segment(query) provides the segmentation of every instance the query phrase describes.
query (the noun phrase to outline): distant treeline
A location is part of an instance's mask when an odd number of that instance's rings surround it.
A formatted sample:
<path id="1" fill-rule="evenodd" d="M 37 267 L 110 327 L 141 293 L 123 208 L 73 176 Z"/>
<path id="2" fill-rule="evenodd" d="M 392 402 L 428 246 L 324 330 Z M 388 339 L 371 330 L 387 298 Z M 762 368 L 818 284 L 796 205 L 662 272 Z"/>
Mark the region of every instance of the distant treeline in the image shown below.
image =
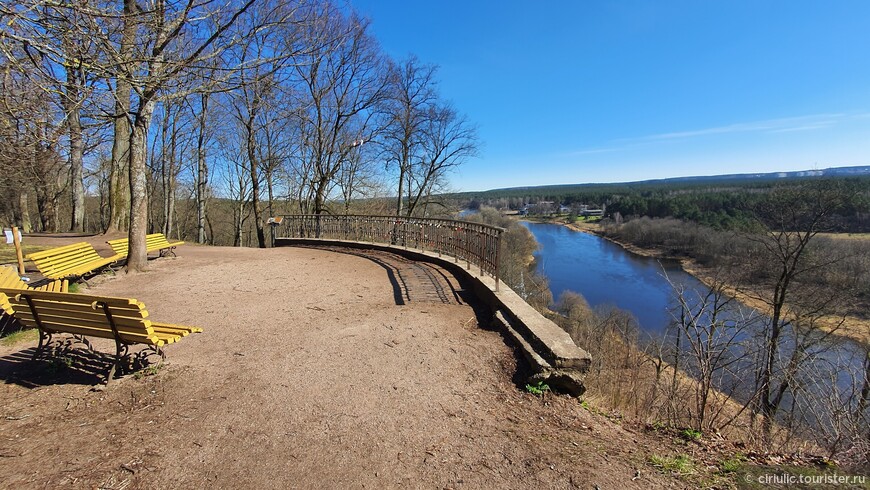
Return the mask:
<path id="1" fill-rule="evenodd" d="M 648 182 L 621 184 L 585 184 L 514 188 L 455 194 L 451 196 L 468 207 L 484 205 L 502 209 L 518 210 L 529 204 L 547 200 L 567 206 L 582 204 L 604 209 L 606 217 L 618 220 L 640 217 L 661 218 L 671 217 L 694 222 L 720 230 L 749 230 L 754 224 L 755 210 L 764 205 L 773 188 L 798 187 L 816 178 L 749 178 L 724 181 L 714 179 L 685 182 Z M 849 202 L 839 209 L 834 232 L 870 232 L 870 177 L 825 177 L 825 179 L 856 190 Z"/>

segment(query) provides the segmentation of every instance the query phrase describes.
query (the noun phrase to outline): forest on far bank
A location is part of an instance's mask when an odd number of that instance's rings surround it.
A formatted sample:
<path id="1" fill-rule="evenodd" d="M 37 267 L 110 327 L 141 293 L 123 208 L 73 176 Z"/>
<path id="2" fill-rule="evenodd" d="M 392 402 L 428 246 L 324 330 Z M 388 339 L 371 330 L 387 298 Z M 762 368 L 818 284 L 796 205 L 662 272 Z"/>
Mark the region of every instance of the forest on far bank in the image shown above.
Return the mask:
<path id="1" fill-rule="evenodd" d="M 772 190 L 784 188 L 801 189 L 809 182 L 822 181 L 836 183 L 848 192 L 849 199 L 837 211 L 838 218 L 829 224 L 831 232 L 870 233 L 870 176 L 847 177 L 739 178 L 726 180 L 714 178 L 699 178 L 691 180 L 655 181 L 632 183 L 563 185 L 501 189 L 479 192 L 453 194 L 449 196 L 466 207 L 476 208 L 482 205 L 504 210 L 519 210 L 543 201 L 575 209 L 582 205 L 604 210 L 605 216 L 619 222 L 641 217 L 656 218 L 673 218 L 692 222 L 719 230 L 737 230 L 748 231 L 757 225 L 756 210 L 768 203 Z"/>

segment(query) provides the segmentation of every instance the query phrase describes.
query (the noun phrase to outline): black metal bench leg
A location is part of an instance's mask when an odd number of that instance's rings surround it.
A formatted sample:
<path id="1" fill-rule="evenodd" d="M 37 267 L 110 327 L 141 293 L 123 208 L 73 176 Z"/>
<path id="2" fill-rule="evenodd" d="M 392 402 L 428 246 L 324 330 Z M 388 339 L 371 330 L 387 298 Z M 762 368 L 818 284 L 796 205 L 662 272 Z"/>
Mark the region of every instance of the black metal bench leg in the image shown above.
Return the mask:
<path id="1" fill-rule="evenodd" d="M 108 304 L 101 302 L 96 306 L 101 307 L 113 332 L 113 336 L 116 344 L 116 348 L 115 361 L 109 371 L 106 382 L 106 386 L 108 386 L 115 374 L 123 359 L 127 359 L 129 354 L 127 345 L 121 341 L 120 336 L 114 321 L 113 316 L 108 305 Z"/>
<path id="2" fill-rule="evenodd" d="M 39 343 L 37 349 L 34 353 L 32 360 L 36 360 L 51 340 L 51 334 L 46 332 L 41 321 L 40 316 L 30 296 L 26 294 L 19 295 L 25 300 L 29 308 L 30 309 L 39 332 Z"/>
<path id="3" fill-rule="evenodd" d="M 38 328 L 39 336 L 39 342 L 37 347 L 31 359 L 33 361 L 37 360 L 51 341 L 52 337 L 51 334 L 45 332 L 40 328 Z"/>
<path id="4" fill-rule="evenodd" d="M 106 379 L 106 385 L 107 387 L 117 373 L 123 371 L 122 363 L 129 362 L 129 353 L 128 346 L 116 339 L 116 352 L 114 362 L 113 362 Z"/>

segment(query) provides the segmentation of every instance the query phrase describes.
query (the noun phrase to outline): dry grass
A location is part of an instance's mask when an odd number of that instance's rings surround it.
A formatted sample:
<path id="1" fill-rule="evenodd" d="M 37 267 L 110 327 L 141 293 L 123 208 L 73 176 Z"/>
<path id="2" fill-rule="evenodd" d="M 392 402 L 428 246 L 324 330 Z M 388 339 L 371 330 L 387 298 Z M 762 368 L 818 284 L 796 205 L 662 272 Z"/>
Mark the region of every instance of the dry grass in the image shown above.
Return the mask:
<path id="1" fill-rule="evenodd" d="M 865 241 L 870 242 L 870 233 L 821 233 L 817 236 L 833 239 L 835 240 L 854 241 Z"/>
<path id="2" fill-rule="evenodd" d="M 851 339 L 864 344 L 870 344 L 870 318 L 860 318 L 850 315 L 844 318 L 834 316 L 822 317 L 819 327 L 825 331 L 833 331 L 839 336 Z M 769 314 L 770 306 L 730 285 L 725 287 L 726 294 L 735 298 L 743 304 L 765 315 Z M 680 263 L 684 270 L 708 286 L 715 284 L 715 273 L 692 261 L 684 260 Z"/>
<path id="3" fill-rule="evenodd" d="M 37 329 L 24 329 L 9 334 L 1 338 L 0 339 L 0 345 L 6 346 L 10 346 L 27 341 L 35 341 L 39 338 Z"/>

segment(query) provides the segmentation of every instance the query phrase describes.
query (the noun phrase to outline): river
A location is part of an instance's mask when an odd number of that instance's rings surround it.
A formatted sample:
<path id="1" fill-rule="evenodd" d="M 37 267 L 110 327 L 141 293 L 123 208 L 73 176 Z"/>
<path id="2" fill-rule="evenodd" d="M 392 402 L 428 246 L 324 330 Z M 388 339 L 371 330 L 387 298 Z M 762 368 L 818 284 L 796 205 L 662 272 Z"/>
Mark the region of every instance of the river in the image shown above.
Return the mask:
<path id="1" fill-rule="evenodd" d="M 684 286 L 690 290 L 701 290 L 705 287 L 700 281 L 687 273 L 674 261 L 663 261 L 630 253 L 620 246 L 594 235 L 575 231 L 561 225 L 522 222 L 532 233 L 541 247 L 535 254 L 538 270 L 547 277 L 555 300 L 567 289 L 581 294 L 593 307 L 610 304 L 632 313 L 643 330 L 651 334 L 663 334 L 670 321 L 674 294 L 671 282 Z"/>
<path id="2" fill-rule="evenodd" d="M 704 284 L 686 272 L 674 261 L 663 261 L 630 253 L 620 246 L 595 235 L 572 230 L 562 225 L 522 222 L 532 233 L 541 247 L 535 254 L 539 271 L 548 277 L 555 301 L 563 291 L 569 290 L 582 294 L 592 307 L 610 304 L 632 313 L 637 320 L 642 331 L 653 339 L 662 337 L 670 323 L 675 294 L 672 284 L 679 284 L 691 295 L 692 290 L 701 294 L 707 289 Z M 850 339 L 836 337 L 809 344 L 807 354 L 813 362 L 806 362 L 798 378 L 809 382 L 800 398 L 803 405 L 823 402 L 853 406 L 856 401 L 855 395 L 860 389 L 866 355 L 864 348 Z M 819 417 L 812 425 L 829 425 L 836 418 L 832 413 L 811 412 L 812 418 Z M 761 322 L 752 324 L 740 337 L 750 341 L 761 329 Z M 785 340 L 780 347 L 781 354 L 794 351 L 794 341 Z M 789 393 L 783 405 L 789 408 L 793 403 Z M 735 355 L 740 356 L 740 346 L 734 345 Z"/>

